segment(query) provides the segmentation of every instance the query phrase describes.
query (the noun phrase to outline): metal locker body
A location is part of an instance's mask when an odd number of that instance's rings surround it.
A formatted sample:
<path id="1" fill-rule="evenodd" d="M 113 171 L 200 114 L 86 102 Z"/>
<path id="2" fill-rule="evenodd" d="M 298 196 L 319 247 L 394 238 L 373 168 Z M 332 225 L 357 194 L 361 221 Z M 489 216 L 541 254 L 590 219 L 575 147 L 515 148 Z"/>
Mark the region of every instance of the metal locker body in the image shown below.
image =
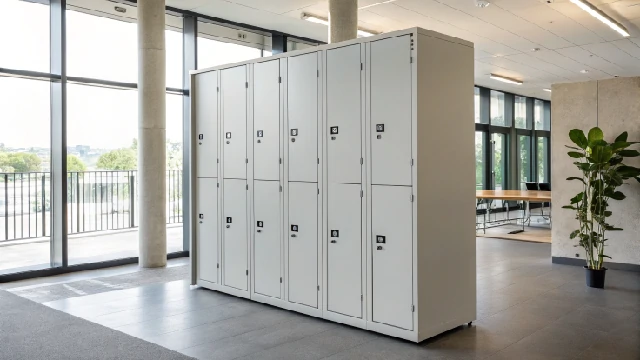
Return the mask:
<path id="1" fill-rule="evenodd" d="M 360 195 L 361 185 L 357 184 L 329 184 L 328 193 L 328 229 L 327 260 L 327 310 L 358 318 L 362 318 L 362 254 L 362 199 Z"/>
<path id="2" fill-rule="evenodd" d="M 287 106 L 288 126 L 287 130 L 289 181 L 296 181 L 317 182 L 318 138 L 317 134 L 318 128 L 318 56 L 316 52 L 288 58 L 287 95 Z"/>
<path id="3" fill-rule="evenodd" d="M 218 71 L 212 71 L 198 76 L 195 84 L 195 88 L 199 101 L 196 102 L 195 112 L 196 124 L 196 144 L 195 148 L 196 156 L 196 177 L 217 177 L 217 160 L 218 136 L 217 132 L 218 120 L 218 98 L 217 94 L 218 80 Z"/>
<path id="4" fill-rule="evenodd" d="M 362 118 L 361 93 L 361 44 L 356 44 L 327 51 L 327 72 L 326 76 L 327 92 L 327 129 L 328 169 L 328 181 L 336 183 L 361 183 L 361 123 Z"/>
<path id="5" fill-rule="evenodd" d="M 382 186 L 372 185 L 372 208 L 371 229 L 373 258 L 372 263 L 372 310 L 374 322 L 383 323 L 404 329 L 413 330 L 413 261 L 412 216 L 411 187 L 399 186 Z"/>
<path id="6" fill-rule="evenodd" d="M 198 257 L 197 262 L 198 268 L 197 270 L 199 279 L 214 283 L 218 282 L 218 242 L 217 223 L 218 219 L 217 202 L 217 178 L 197 178 L 196 183 L 198 196 L 196 200 L 197 217 L 196 236 L 198 249 L 197 253 Z"/>
<path id="7" fill-rule="evenodd" d="M 316 183 L 289 183 L 289 217 L 288 226 L 286 230 L 288 242 L 288 301 L 318 308 L 318 227 L 317 212 L 318 190 Z"/>
<path id="8" fill-rule="evenodd" d="M 280 85 L 279 81 L 280 73 L 280 60 L 255 63 L 253 76 L 254 106 L 254 129 L 253 133 L 254 151 L 254 179 L 265 180 L 279 180 L 280 160 Z"/>
<path id="9" fill-rule="evenodd" d="M 411 185 L 411 153 L 412 143 L 411 139 L 412 129 L 412 89 L 410 54 L 410 35 L 373 41 L 370 46 L 370 90 L 371 134 L 371 162 L 372 184 L 394 185 Z"/>
<path id="10" fill-rule="evenodd" d="M 248 262 L 247 219 L 246 202 L 247 193 L 246 186 L 246 180 L 229 179 L 225 179 L 223 186 L 224 195 L 223 202 L 223 212 L 222 217 L 223 235 L 223 284 L 237 289 L 244 290 L 248 290 L 248 277 L 246 272 L 248 269 Z"/>
<path id="11" fill-rule="evenodd" d="M 253 193 L 254 207 L 254 223 L 252 227 L 254 232 L 254 264 L 253 268 L 254 278 L 254 292 L 271 297 L 281 298 L 281 239 L 280 194 L 278 181 L 254 181 L 254 189 Z"/>
<path id="12" fill-rule="evenodd" d="M 225 69 L 221 71 L 221 90 L 223 127 L 221 137 L 223 144 L 223 154 L 224 178 L 246 179 L 246 165 L 247 153 L 246 148 L 247 110 L 246 65 Z"/>

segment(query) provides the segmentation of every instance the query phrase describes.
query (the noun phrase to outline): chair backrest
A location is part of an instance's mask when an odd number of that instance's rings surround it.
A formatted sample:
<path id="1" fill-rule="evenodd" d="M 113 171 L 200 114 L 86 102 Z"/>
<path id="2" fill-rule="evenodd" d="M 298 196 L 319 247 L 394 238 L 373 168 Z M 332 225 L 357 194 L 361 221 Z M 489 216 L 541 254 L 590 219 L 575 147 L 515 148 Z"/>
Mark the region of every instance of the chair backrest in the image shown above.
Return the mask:
<path id="1" fill-rule="evenodd" d="M 527 182 L 525 183 L 527 190 L 539 190 L 538 183 L 532 182 Z"/>
<path id="2" fill-rule="evenodd" d="M 551 183 L 539 183 L 539 190 L 544 191 L 551 191 L 550 184 Z"/>

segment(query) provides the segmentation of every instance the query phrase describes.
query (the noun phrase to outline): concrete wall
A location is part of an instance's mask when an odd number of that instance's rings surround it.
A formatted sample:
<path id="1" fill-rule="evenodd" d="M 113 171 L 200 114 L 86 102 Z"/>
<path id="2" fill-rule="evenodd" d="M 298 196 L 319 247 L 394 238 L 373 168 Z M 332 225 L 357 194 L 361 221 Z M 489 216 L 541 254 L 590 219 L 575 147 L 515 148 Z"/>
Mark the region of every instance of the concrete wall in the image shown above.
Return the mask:
<path id="1" fill-rule="evenodd" d="M 605 140 L 612 141 L 623 131 L 629 132 L 629 141 L 640 141 L 640 77 L 635 77 L 567 84 L 555 84 L 552 88 L 552 142 L 551 146 L 552 198 L 553 205 L 552 214 L 552 257 L 574 258 L 578 253 L 580 259 L 584 259 L 584 252 L 582 248 L 574 247 L 577 241 L 569 239 L 570 232 L 578 228 L 574 212 L 560 207 L 570 203 L 570 198 L 582 190 L 578 182 L 565 181 L 568 176 L 581 176 L 570 157 L 566 154 L 568 150 L 564 145 L 571 145 L 568 134 L 571 129 L 581 129 L 586 132 L 594 126 L 599 126 L 605 134 Z M 621 232 L 608 232 L 609 244 L 604 253 L 612 257 L 609 263 L 619 263 L 640 265 L 640 184 L 633 179 L 630 184 L 622 187 L 621 191 L 627 195 L 626 199 L 620 202 L 612 200 L 610 208 L 613 213 L 611 223 L 625 230 Z M 626 162 L 630 165 L 640 166 L 640 157 Z"/>

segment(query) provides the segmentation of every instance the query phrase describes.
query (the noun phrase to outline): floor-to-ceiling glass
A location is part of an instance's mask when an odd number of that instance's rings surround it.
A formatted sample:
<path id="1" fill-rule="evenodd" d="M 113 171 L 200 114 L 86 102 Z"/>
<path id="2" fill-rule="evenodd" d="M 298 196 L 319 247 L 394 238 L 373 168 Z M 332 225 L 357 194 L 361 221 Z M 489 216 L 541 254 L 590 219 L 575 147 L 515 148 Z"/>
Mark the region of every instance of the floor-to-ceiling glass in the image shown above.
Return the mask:
<path id="1" fill-rule="evenodd" d="M 506 189 L 506 182 L 507 176 L 506 172 L 507 156 L 508 149 L 507 144 L 507 135 L 499 133 L 492 133 L 492 162 L 493 166 L 492 173 L 492 181 L 493 189 L 498 190 Z"/>
<path id="2" fill-rule="evenodd" d="M 531 161 L 532 157 L 531 148 L 531 137 L 526 135 L 518 135 L 518 177 L 519 175 L 518 183 L 519 189 L 526 190 L 525 182 L 530 182 L 534 180 L 531 174 Z"/>
<path id="3" fill-rule="evenodd" d="M 549 171 L 549 163 L 548 159 L 549 153 L 549 139 L 545 137 L 537 137 L 537 171 L 538 177 L 537 181 L 543 183 L 550 182 Z"/>
<path id="4" fill-rule="evenodd" d="M 476 190 L 480 190 L 485 189 L 485 171 L 486 161 L 485 159 L 486 155 L 484 150 L 485 148 L 485 133 L 476 130 L 475 135 L 475 163 L 476 185 Z"/>

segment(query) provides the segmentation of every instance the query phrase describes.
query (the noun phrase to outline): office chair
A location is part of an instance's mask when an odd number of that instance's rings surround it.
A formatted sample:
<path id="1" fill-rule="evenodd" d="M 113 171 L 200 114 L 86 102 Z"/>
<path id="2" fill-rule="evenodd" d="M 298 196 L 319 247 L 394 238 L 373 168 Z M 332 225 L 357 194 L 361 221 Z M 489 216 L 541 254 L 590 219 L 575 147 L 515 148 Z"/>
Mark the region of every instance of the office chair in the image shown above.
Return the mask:
<path id="1" fill-rule="evenodd" d="M 551 191 L 550 183 L 539 183 L 539 190 L 542 191 Z M 551 221 L 551 215 L 550 212 L 548 218 L 544 217 L 544 213 L 542 217 L 548 220 Z M 544 209 L 545 204 L 548 204 L 550 208 L 551 207 L 551 203 L 542 203 L 543 209 Z"/>

